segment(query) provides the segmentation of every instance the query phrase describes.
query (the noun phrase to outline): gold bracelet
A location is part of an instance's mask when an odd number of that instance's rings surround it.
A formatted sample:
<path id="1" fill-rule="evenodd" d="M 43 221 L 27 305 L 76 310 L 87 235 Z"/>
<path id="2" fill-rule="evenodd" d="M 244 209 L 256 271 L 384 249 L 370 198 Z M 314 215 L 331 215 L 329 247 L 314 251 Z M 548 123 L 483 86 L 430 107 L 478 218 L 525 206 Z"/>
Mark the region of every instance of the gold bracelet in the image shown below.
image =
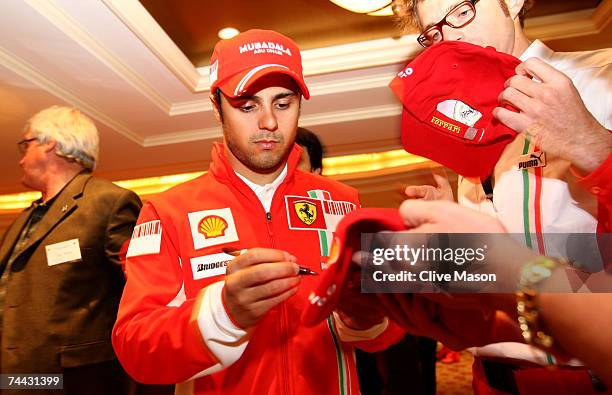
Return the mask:
<path id="1" fill-rule="evenodd" d="M 550 258 L 541 256 L 525 264 L 521 270 L 519 285 L 520 290 L 516 292 L 518 323 L 523 337 L 527 344 L 538 346 L 548 352 L 550 351 L 554 343 L 554 339 L 540 328 L 538 304 L 538 287 L 541 282 L 551 277 L 554 269 L 560 265 L 554 260 Z"/>

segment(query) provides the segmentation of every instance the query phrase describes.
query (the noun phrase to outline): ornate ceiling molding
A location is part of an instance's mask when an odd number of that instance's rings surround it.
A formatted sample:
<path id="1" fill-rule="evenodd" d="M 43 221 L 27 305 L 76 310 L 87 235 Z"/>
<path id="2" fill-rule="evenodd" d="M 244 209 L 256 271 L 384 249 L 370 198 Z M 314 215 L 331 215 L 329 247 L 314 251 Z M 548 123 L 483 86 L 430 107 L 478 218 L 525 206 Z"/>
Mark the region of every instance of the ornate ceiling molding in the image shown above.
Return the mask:
<path id="1" fill-rule="evenodd" d="M 306 78 L 314 81 L 310 84 L 313 97 L 385 88 L 394 73 L 388 69 L 356 77 L 348 71 L 403 64 L 421 50 L 412 34 L 397 38 L 387 38 L 302 51 Z M 150 102 L 170 117 L 212 111 L 210 100 L 202 99 L 173 102 L 160 94 L 154 83 L 143 79 L 138 70 L 134 70 L 69 15 L 53 0 L 25 0 L 28 5 L 125 81 Z M 193 93 L 208 91 L 208 67 L 196 69 L 141 4 L 136 0 L 102 0 L 105 6 L 124 23 L 149 50 Z M 217 138 L 221 136 L 220 129 L 215 127 L 182 131 L 169 131 L 146 137 L 141 136 L 53 81 L 24 60 L 0 48 L 0 62 L 11 70 L 58 97 L 78 107 L 132 141 L 146 147 Z M 612 13 L 612 0 L 604 0 L 597 9 L 528 19 L 526 30 L 529 35 L 546 39 L 595 34 L 604 28 Z M 400 105 L 387 105 L 378 107 L 356 108 L 344 111 L 326 112 L 304 115 L 301 124 L 309 126 L 393 116 L 400 114 Z M 317 81 L 317 75 L 337 74 L 333 80 Z"/>
<path id="2" fill-rule="evenodd" d="M 97 109 L 96 107 L 82 100 L 76 95 L 64 88 L 58 83 L 45 76 L 24 60 L 0 47 L 0 64 L 30 82 L 72 105 L 79 108 L 90 116 L 118 132 L 130 140 L 138 144 L 143 144 L 143 138 L 118 121 Z"/>
<path id="3" fill-rule="evenodd" d="M 169 113 L 171 109 L 171 103 L 165 98 L 147 81 L 141 77 L 137 71 L 133 70 L 128 66 L 117 56 L 112 51 L 108 49 L 97 39 L 53 1 L 47 0 L 25 0 L 30 7 L 36 11 L 70 38 L 118 75 L 152 103 L 165 113 Z"/>

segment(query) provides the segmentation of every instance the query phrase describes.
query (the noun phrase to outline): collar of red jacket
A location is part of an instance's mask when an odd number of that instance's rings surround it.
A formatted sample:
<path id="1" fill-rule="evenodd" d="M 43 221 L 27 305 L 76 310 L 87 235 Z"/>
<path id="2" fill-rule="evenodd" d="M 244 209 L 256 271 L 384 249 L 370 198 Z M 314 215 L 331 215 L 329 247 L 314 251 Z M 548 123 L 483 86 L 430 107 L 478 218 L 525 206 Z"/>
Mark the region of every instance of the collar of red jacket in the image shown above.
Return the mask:
<path id="1" fill-rule="evenodd" d="M 209 170 L 218 181 L 228 180 L 227 181 L 235 182 L 239 181 L 242 182 L 235 172 L 228 160 L 226 152 L 226 148 L 224 144 L 220 142 L 214 142 L 211 155 L 212 159 Z M 290 181 L 293 177 L 300 159 L 303 150 L 299 145 L 294 143 L 293 147 L 289 155 L 287 162 L 288 167 L 285 182 Z"/>

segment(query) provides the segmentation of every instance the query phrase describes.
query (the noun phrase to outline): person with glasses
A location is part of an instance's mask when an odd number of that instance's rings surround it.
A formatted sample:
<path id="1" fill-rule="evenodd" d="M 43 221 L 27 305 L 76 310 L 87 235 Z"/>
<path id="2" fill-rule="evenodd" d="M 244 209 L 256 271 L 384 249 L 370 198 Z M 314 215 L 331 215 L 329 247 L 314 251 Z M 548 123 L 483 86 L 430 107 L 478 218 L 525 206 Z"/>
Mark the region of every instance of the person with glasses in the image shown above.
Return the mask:
<path id="1" fill-rule="evenodd" d="M 521 232 L 528 229 L 533 233 L 552 231 L 574 231 L 593 232 L 598 224 L 585 208 L 594 206 L 594 197 L 572 196 L 568 188 L 559 185 L 568 184 L 570 165 L 580 177 L 594 174 L 608 163 L 612 144 L 612 110 L 602 98 L 611 97 L 609 82 L 612 78 L 612 49 L 575 53 L 556 53 L 537 40 L 530 42 L 523 29 L 523 17 L 533 5 L 533 1 L 480 0 L 453 1 L 421 0 L 395 0 L 395 8 L 400 22 L 405 27 L 417 27 L 421 32 L 416 41 L 426 48 L 445 40 L 460 40 L 483 46 L 492 46 L 499 51 L 511 54 L 524 61 L 517 69 L 517 75 L 507 81 L 507 86 L 500 97 L 500 105 L 508 103 L 520 110 L 517 114 L 500 107 L 495 110 L 495 118 L 521 133 L 502 155 L 491 178 L 484 183 L 459 177 L 459 202 L 500 217 L 510 232 Z M 506 205 L 512 206 L 519 200 L 502 197 L 509 195 L 522 195 L 524 189 L 531 189 L 541 181 L 543 190 L 553 189 L 550 201 L 563 201 L 562 206 L 544 205 L 540 218 L 529 221 L 528 216 L 533 217 L 533 208 L 523 213 L 507 209 Z M 521 157 L 531 154 L 534 150 L 545 152 L 544 166 L 525 170 L 534 179 L 527 183 L 523 174 L 515 168 Z M 453 195 L 439 192 L 440 187 L 425 186 L 421 190 L 421 195 L 449 198 Z M 606 202 L 596 194 L 601 208 Z M 494 187 L 503 180 L 503 190 Z M 573 225 L 568 229 L 563 227 L 569 223 Z M 600 229 L 604 229 L 606 224 L 600 223 Z M 426 194 L 427 189 L 434 191 Z"/>
<path id="2" fill-rule="evenodd" d="M 55 394 L 127 394 L 134 385 L 121 367 L 113 350 L 110 335 L 115 319 L 124 283 L 120 254 L 121 247 L 130 237 L 141 207 L 141 201 L 135 193 L 92 175 L 98 160 L 99 136 L 94 122 L 75 108 L 52 106 L 39 112 L 27 121 L 22 138 L 17 144 L 21 157 L 19 164 L 23 171 L 22 183 L 28 188 L 41 192 L 42 196 L 20 214 L 6 232 L 0 244 L 0 298 L 1 374 L 57 374 L 63 376 L 63 390 L 51 391 Z M 50 393 L 29 389 L 27 393 Z"/>
<path id="3" fill-rule="evenodd" d="M 608 48 L 589 52 L 566 53 L 554 52 L 538 40 L 530 41 L 523 28 L 523 19 L 535 2 L 529 0 L 394 0 L 394 7 L 400 23 L 406 28 L 416 28 L 420 33 L 416 41 L 426 49 L 443 41 L 458 40 L 485 47 L 490 46 L 501 52 L 513 55 L 522 61 L 499 98 L 500 104 L 493 112 L 498 120 L 519 133 L 501 155 L 491 176 L 483 181 L 459 177 L 457 192 L 460 204 L 497 217 L 510 233 L 524 233 L 526 244 L 545 255 L 547 248 L 542 233 L 592 233 L 611 229 L 605 213 L 610 211 L 611 195 L 600 188 L 592 188 L 592 194 L 574 193 L 576 175 L 579 184 L 590 185 L 605 184 L 606 170 L 612 166 L 612 133 L 612 115 L 610 82 L 612 78 L 612 50 Z M 412 197 L 453 199 L 449 183 L 440 183 L 436 186 L 414 187 Z M 513 344 L 505 347 L 495 346 L 506 356 L 530 355 L 526 345 Z M 512 384 L 492 375 L 490 369 L 486 378 L 475 376 L 475 380 L 506 388 Z M 519 170 L 518 163 L 533 154 L 541 158 L 535 166 Z M 506 361 L 501 370 L 510 372 L 517 367 Z M 477 359 L 474 372 L 483 372 L 482 363 Z M 506 104 L 514 106 L 519 112 L 512 112 L 501 107 Z M 597 204 L 599 224 L 592 214 Z"/>

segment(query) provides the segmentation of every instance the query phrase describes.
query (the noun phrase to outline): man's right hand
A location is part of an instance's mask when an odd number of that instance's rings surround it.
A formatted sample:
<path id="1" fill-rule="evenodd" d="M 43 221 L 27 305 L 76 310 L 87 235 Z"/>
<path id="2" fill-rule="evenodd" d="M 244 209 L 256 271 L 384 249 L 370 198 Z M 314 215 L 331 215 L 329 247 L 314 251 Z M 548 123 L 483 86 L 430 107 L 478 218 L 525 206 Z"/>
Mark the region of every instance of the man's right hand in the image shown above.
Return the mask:
<path id="1" fill-rule="evenodd" d="M 437 186 L 428 185 L 412 186 L 408 186 L 405 190 L 405 194 L 409 199 L 432 200 L 443 200 L 454 201 L 452 189 L 445 172 L 443 168 L 432 168 L 431 170 L 433 178 L 437 185 Z"/>
<path id="2" fill-rule="evenodd" d="M 298 273 L 299 268 L 296 262 L 296 258 L 287 252 L 273 249 L 254 248 L 239 256 L 228 263 L 223 294 L 224 302 L 229 315 L 237 325 L 245 329 L 253 326 L 271 309 L 296 293 L 300 280 Z"/>
<path id="3" fill-rule="evenodd" d="M 571 162 L 581 173 L 588 174 L 597 169 L 609 156 L 612 151 L 612 134 L 600 124 L 587 108 L 571 79 L 565 74 L 538 58 L 530 58 L 516 67 L 516 75 L 507 80 L 504 91 L 499 96 L 500 103 L 513 105 L 519 112 L 512 111 L 499 107 L 493 110 L 494 117 L 510 128 L 525 135 L 527 139 L 549 154 L 563 158 Z"/>

